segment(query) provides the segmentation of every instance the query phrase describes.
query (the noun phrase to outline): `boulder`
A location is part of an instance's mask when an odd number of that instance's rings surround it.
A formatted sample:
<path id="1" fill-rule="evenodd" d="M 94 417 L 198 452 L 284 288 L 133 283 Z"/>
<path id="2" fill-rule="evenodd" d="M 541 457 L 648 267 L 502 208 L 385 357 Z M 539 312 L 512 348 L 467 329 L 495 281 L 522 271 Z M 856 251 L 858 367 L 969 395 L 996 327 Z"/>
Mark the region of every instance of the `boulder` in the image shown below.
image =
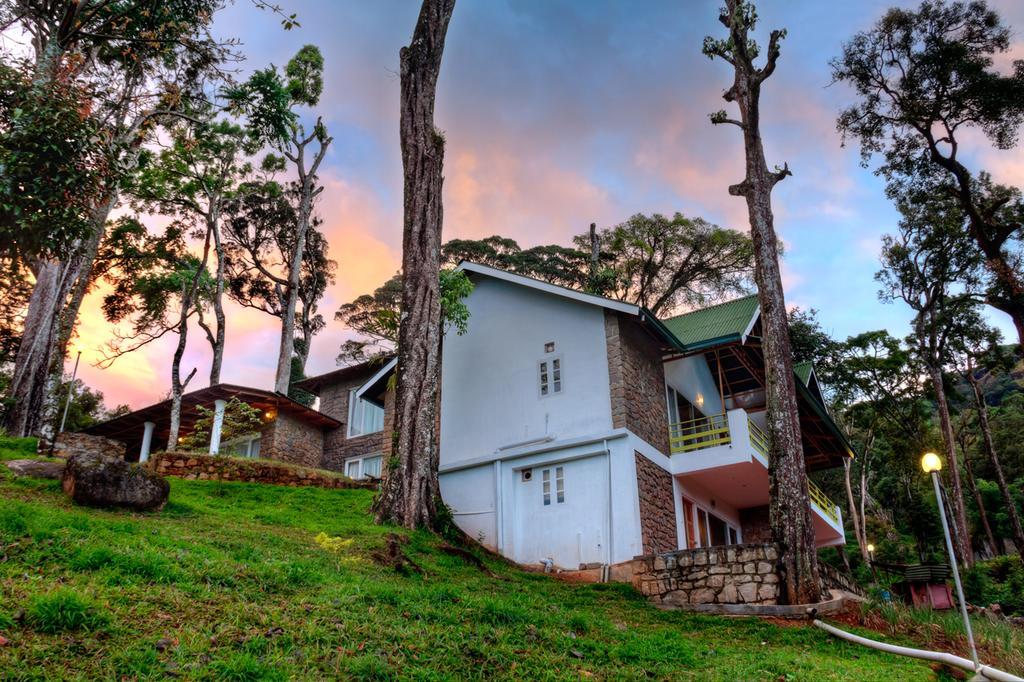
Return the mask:
<path id="1" fill-rule="evenodd" d="M 14 475 L 50 479 L 61 479 L 66 463 L 63 461 L 48 461 L 29 459 L 10 460 L 6 464 L 8 468 Z"/>
<path id="2" fill-rule="evenodd" d="M 137 511 L 159 510 L 165 505 L 169 492 L 169 484 L 162 476 L 143 466 L 120 459 L 92 453 L 82 453 L 69 458 L 62 479 L 63 489 L 75 503 L 91 506 L 107 507 L 111 506 L 128 508 Z"/>

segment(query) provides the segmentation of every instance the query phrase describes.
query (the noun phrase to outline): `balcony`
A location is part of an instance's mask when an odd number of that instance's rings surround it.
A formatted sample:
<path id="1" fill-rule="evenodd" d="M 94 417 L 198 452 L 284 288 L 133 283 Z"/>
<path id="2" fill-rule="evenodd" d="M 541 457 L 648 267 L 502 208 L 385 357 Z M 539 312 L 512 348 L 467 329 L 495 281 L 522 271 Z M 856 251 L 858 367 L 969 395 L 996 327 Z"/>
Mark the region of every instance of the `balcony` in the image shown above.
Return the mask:
<path id="1" fill-rule="evenodd" d="M 718 498 L 739 509 L 768 504 L 768 436 L 743 409 L 734 409 L 722 415 L 706 416 L 670 425 L 670 442 L 672 473 L 709 490 L 714 491 Z M 840 544 L 843 540 L 842 519 L 840 509 L 813 482 L 808 481 L 813 520 L 819 545 Z"/>

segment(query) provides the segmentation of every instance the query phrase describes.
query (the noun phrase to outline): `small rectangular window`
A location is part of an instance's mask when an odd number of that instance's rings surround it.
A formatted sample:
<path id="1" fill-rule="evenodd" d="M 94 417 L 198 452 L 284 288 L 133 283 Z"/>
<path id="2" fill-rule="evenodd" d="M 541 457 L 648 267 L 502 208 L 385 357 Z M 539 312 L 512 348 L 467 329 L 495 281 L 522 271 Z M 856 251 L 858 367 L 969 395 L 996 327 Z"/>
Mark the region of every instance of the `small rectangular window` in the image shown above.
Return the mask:
<path id="1" fill-rule="evenodd" d="M 360 460 L 351 460 L 346 463 L 346 470 L 345 472 L 347 477 L 354 479 L 360 478 Z"/>
<path id="2" fill-rule="evenodd" d="M 557 503 L 564 503 L 565 499 L 564 490 L 564 474 L 563 467 L 560 466 L 556 468 L 556 493 Z"/>
<path id="3" fill-rule="evenodd" d="M 381 469 L 382 457 L 378 455 L 364 458 L 362 464 L 362 475 L 365 477 L 381 478 Z"/>
<path id="4" fill-rule="evenodd" d="M 544 469 L 542 473 L 542 482 L 543 504 L 548 507 L 551 503 L 551 492 L 550 469 Z"/>
<path id="5" fill-rule="evenodd" d="M 562 376 L 562 367 L 560 358 L 555 358 L 538 362 L 539 372 L 539 379 L 540 393 L 541 397 L 561 393 L 563 385 Z"/>
<path id="6" fill-rule="evenodd" d="M 349 419 L 347 434 L 349 438 L 380 432 L 383 428 L 383 420 L 384 412 L 382 408 L 358 397 L 358 389 L 350 389 L 349 394 L 349 406 L 348 413 Z"/>

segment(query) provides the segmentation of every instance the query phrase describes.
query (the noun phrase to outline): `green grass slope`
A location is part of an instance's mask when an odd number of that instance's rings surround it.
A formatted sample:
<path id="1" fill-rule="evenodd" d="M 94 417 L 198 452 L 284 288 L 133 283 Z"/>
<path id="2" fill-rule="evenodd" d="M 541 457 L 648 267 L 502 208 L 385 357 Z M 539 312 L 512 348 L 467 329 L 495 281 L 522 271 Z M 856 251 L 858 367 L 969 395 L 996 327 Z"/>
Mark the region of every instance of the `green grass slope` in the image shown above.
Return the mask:
<path id="1" fill-rule="evenodd" d="M 936 677 L 925 665 L 844 644 L 810 627 L 781 627 L 754 619 L 730 619 L 656 610 L 625 585 L 569 585 L 543 575 L 525 573 L 488 557 L 492 578 L 462 559 L 439 552 L 436 539 L 425 533 L 410 534 L 405 550 L 427 573 L 403 576 L 375 564 L 369 554 L 382 547 L 387 529 L 372 525 L 367 514 L 372 495 L 367 491 L 288 488 L 242 484 L 173 480 L 169 505 L 152 516 L 72 507 L 55 481 L 16 479 L 0 466 L 0 635 L 10 641 L 0 646 L 0 680 L 143 679 L 248 680 L 327 679 L 515 679 L 928 680 Z"/>

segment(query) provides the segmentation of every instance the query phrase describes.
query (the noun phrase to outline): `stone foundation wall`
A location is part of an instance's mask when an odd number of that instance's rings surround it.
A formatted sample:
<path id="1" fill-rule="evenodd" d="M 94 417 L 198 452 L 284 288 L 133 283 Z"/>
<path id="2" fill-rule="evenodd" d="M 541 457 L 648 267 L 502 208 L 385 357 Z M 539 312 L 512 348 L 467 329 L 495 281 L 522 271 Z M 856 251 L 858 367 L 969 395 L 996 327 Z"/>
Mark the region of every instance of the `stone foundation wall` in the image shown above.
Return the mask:
<path id="1" fill-rule="evenodd" d="M 62 432 L 57 436 L 54 455 L 63 458 L 68 458 L 77 454 L 97 454 L 124 459 L 126 454 L 126 443 L 98 436 L 81 433 Z"/>
<path id="2" fill-rule="evenodd" d="M 669 436 L 663 363 L 659 344 L 634 321 L 614 312 L 605 311 L 605 326 L 611 398 L 613 428 L 627 428 L 664 454 L 669 454 Z"/>
<path id="3" fill-rule="evenodd" d="M 633 561 L 633 584 L 653 602 L 671 606 L 684 606 L 690 604 L 777 604 L 780 592 L 779 577 L 777 571 L 778 550 L 774 544 L 743 544 L 672 552 L 658 555 L 639 557 Z"/>
<path id="4" fill-rule="evenodd" d="M 321 467 L 324 440 L 323 431 L 318 427 L 306 423 L 280 411 L 274 420 L 263 429 L 261 434 L 260 451 L 261 457 L 269 458 L 313 468 Z"/>
<path id="5" fill-rule="evenodd" d="M 215 456 L 181 452 L 162 452 L 154 454 L 147 465 L 162 475 L 194 480 L 238 481 L 290 486 L 311 486 L 327 488 L 351 488 L 376 489 L 376 484 L 371 482 L 355 481 L 323 471 L 258 459 L 246 459 L 224 456 Z"/>
<path id="6" fill-rule="evenodd" d="M 672 475 L 640 453 L 635 451 L 635 456 L 643 551 L 647 554 L 655 554 L 674 551 L 678 546 Z"/>

